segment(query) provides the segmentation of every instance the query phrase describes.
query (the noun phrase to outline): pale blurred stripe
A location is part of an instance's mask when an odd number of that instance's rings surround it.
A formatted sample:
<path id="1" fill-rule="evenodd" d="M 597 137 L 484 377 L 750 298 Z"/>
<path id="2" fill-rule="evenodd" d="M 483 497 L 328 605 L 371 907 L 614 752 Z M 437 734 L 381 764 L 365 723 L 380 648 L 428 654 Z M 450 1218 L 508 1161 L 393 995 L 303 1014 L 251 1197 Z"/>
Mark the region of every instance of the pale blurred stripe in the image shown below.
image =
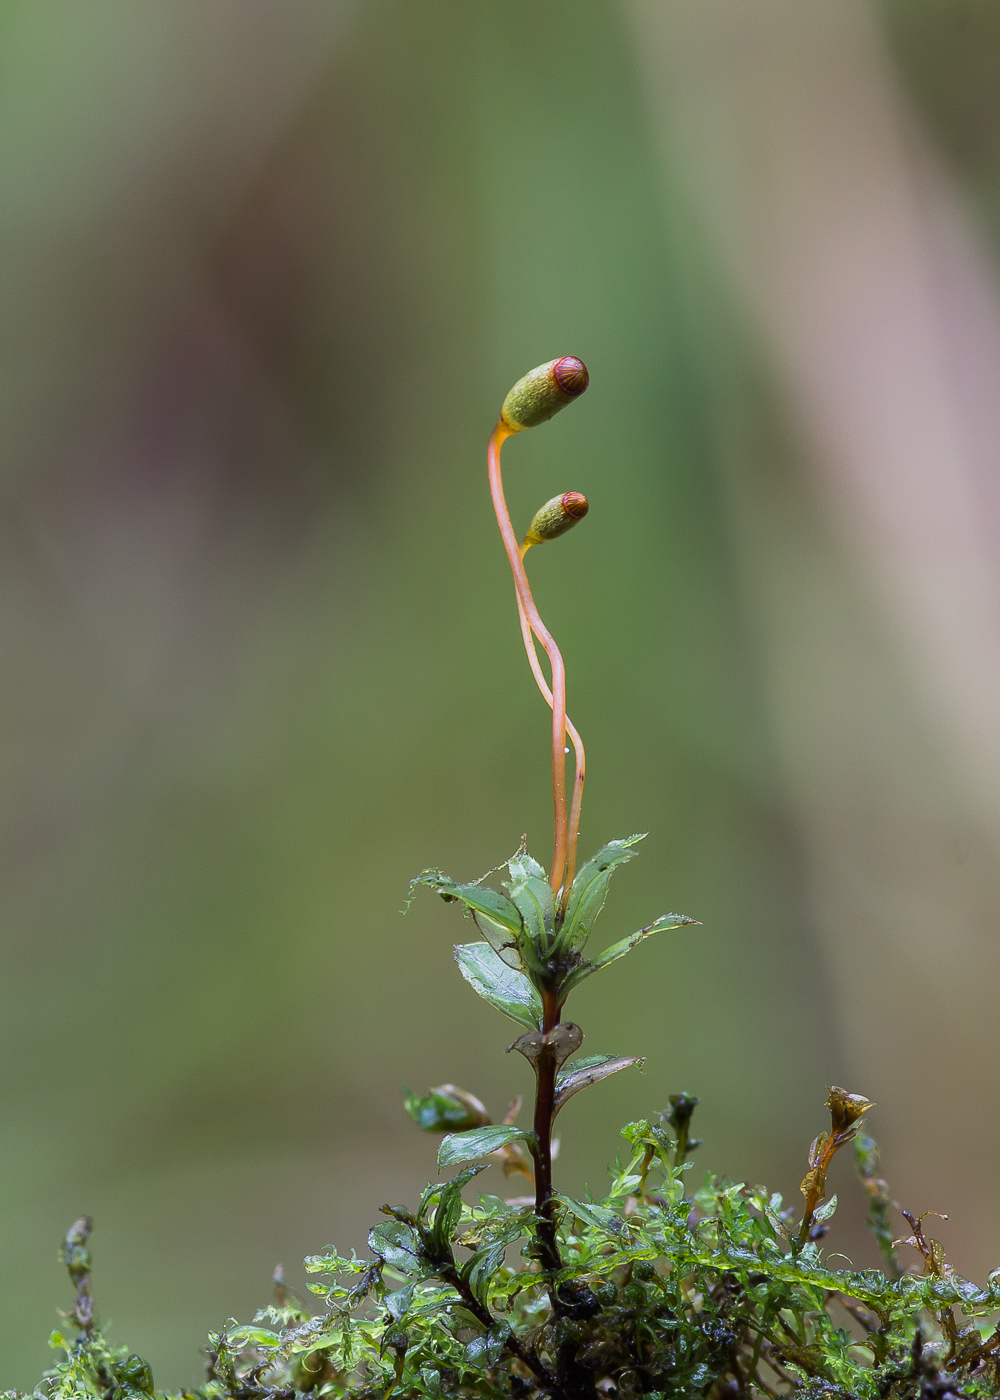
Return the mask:
<path id="1" fill-rule="evenodd" d="M 860 1089 L 881 1101 L 872 1127 L 885 1141 L 892 1184 L 909 1208 L 952 1210 L 952 1222 L 940 1230 L 956 1265 L 983 1271 L 1000 1259 L 1000 1233 L 993 1208 L 1000 1126 L 988 1106 L 996 1100 L 1000 793 L 1000 632 L 997 453 L 1000 448 L 1000 306 L 996 277 L 944 168 L 902 95 L 872 14 L 853 0 L 670 0 L 630 0 L 627 6 L 665 178 L 665 198 L 678 188 L 695 210 L 770 356 L 770 369 L 802 436 L 802 478 L 788 483 L 732 475 L 734 541 L 755 613 L 785 776 L 809 855 L 813 900 L 839 986 L 839 1003 Z"/>

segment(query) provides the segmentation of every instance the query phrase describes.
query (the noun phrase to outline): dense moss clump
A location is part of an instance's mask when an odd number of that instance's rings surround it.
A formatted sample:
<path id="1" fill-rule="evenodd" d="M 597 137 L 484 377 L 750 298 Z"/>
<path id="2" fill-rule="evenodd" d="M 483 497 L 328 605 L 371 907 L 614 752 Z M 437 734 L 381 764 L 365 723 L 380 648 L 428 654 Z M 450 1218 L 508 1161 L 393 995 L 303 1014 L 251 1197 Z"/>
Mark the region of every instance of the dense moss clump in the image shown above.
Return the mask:
<path id="1" fill-rule="evenodd" d="M 599 1201 L 555 1196 L 559 1270 L 545 1272 L 533 1204 L 469 1190 L 484 1164 L 466 1167 L 449 1181 L 429 1186 L 416 1211 L 384 1206 L 387 1219 L 370 1233 L 371 1256 L 344 1258 L 331 1251 L 305 1261 L 322 1307 L 313 1314 L 278 1278 L 273 1301 L 247 1326 L 231 1322 L 208 1338 L 206 1383 L 188 1394 L 195 1400 L 273 1400 L 323 1396 L 378 1400 L 445 1397 L 664 1397 L 786 1396 L 926 1400 L 1000 1395 L 1000 1333 L 986 1320 L 1000 1310 L 1000 1269 L 982 1290 L 950 1269 L 917 1220 L 909 1222 L 921 1272 L 901 1274 L 886 1226 L 887 1191 L 875 1174 L 876 1147 L 870 1137 L 856 1136 L 855 1159 L 871 1200 L 871 1224 L 886 1256 L 886 1270 L 838 1271 L 824 1265 L 819 1242 L 837 1202 L 815 1208 L 804 1242 L 781 1198 L 760 1188 L 709 1176 L 690 1190 L 690 1096 L 678 1095 L 669 1113 L 625 1128 L 628 1151 L 614 1169 L 608 1194 Z M 64 1356 L 34 1392 L 54 1400 L 142 1400 L 155 1393 L 149 1367 L 125 1347 L 113 1347 L 92 1319 L 85 1219 L 70 1229 L 65 1254 L 79 1290 L 68 1320 L 77 1336 L 54 1333 L 51 1342 Z M 507 1156 L 504 1173 L 520 1173 L 524 1163 Z M 453 1101 L 448 1085 L 428 1097 Z"/>

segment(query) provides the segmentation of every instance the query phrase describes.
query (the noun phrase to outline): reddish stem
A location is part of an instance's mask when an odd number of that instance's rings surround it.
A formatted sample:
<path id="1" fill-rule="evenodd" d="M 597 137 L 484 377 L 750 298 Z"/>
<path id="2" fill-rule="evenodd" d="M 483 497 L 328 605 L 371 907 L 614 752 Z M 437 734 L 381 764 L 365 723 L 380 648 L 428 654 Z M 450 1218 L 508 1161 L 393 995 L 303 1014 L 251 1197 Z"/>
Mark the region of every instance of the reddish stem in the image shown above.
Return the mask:
<path id="1" fill-rule="evenodd" d="M 557 1273 L 562 1267 L 556 1231 L 552 1185 L 552 1129 L 555 1107 L 555 1084 L 557 1071 L 554 1045 L 544 1045 L 535 1066 L 536 1087 L 533 1152 L 536 1170 L 536 1195 L 535 1206 L 542 1265 L 550 1273 Z M 561 1008 L 554 991 L 546 990 L 543 994 L 543 1033 L 547 1034 L 559 1023 Z M 557 1314 L 563 1309 L 553 1289 L 550 1295 Z"/>
<path id="2" fill-rule="evenodd" d="M 488 461 L 491 492 L 495 513 L 512 571 L 519 604 L 532 631 L 542 645 L 550 662 L 552 678 L 552 777 L 555 835 L 553 856 L 549 880 L 554 893 L 559 893 L 566 867 L 567 847 L 567 810 L 565 784 L 566 704 L 564 663 L 558 647 L 542 621 L 534 602 L 505 500 L 501 477 L 500 454 L 502 443 L 511 433 L 501 420 L 489 438 Z"/>
<path id="3" fill-rule="evenodd" d="M 583 740 L 567 714 L 565 726 L 574 746 L 576 762 L 574 787 L 567 832 L 567 854 L 560 913 L 564 914 L 576 870 L 577 843 L 585 777 L 586 760 Z M 553 697 L 539 662 L 530 625 L 518 597 L 518 608 L 523 640 L 531 669 L 539 689 L 551 709 L 553 705 Z M 522 546 L 521 553 L 522 561 L 527 548 Z"/>

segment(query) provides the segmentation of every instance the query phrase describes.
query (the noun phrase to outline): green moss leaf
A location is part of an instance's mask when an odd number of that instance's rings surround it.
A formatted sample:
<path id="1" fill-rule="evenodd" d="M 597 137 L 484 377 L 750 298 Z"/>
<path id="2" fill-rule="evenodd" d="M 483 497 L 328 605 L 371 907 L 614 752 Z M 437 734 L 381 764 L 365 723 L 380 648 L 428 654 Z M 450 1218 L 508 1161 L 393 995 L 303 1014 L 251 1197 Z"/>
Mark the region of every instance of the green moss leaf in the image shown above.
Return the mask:
<path id="1" fill-rule="evenodd" d="M 387 1264 L 405 1274 L 424 1275 L 427 1271 L 427 1263 L 419 1236 L 415 1228 L 403 1221 L 393 1220 L 373 1228 L 368 1235 L 369 1249 Z"/>
<path id="2" fill-rule="evenodd" d="M 506 1322 L 499 1322 L 469 1342 L 465 1350 L 465 1359 L 467 1363 L 478 1368 L 487 1369 L 494 1367 L 500 1360 L 511 1329 Z"/>
<path id="3" fill-rule="evenodd" d="M 832 1218 L 836 1212 L 838 1203 L 837 1195 L 833 1195 L 829 1200 L 817 1206 L 813 1213 L 812 1220 L 813 1224 L 818 1224 L 823 1223 Z"/>
<path id="4" fill-rule="evenodd" d="M 530 1029 L 536 1029 L 541 1025 L 542 1007 L 540 997 L 527 976 L 503 962 L 494 949 L 486 941 L 456 946 L 455 957 L 463 976 L 480 996 L 513 1020 Z"/>
<path id="5" fill-rule="evenodd" d="M 397 1322 L 404 1316 L 411 1306 L 416 1285 L 416 1280 L 399 1289 L 386 1295 L 384 1301 L 386 1310 L 391 1318 Z"/>
<path id="6" fill-rule="evenodd" d="M 557 1076 L 554 1112 L 558 1112 L 568 1100 L 583 1089 L 626 1068 L 643 1064 L 644 1057 L 621 1057 L 596 1055 L 585 1057 L 573 1063 Z"/>
<path id="7" fill-rule="evenodd" d="M 521 851 L 507 863 L 510 879 L 507 889 L 523 921 L 521 952 L 529 967 L 540 968 L 542 959 L 550 950 L 554 924 L 554 897 L 543 868 L 528 853 Z"/>
<path id="8" fill-rule="evenodd" d="M 617 1236 L 623 1233 L 625 1225 L 620 1216 L 613 1210 L 590 1203 L 582 1203 L 562 1195 L 555 1195 L 556 1199 L 581 1221 L 601 1231 Z"/>
<path id="9" fill-rule="evenodd" d="M 492 1125 L 446 1136 L 440 1146 L 438 1156 L 438 1168 L 443 1168 L 490 1154 L 515 1141 L 529 1139 L 531 1133 L 517 1127 L 504 1125 Z"/>
<path id="10" fill-rule="evenodd" d="M 464 1267 L 463 1272 L 476 1299 L 485 1307 L 488 1303 L 490 1284 L 504 1260 L 506 1248 L 524 1234 L 523 1218 L 503 1229 L 491 1240 L 480 1247 Z"/>
<path id="11" fill-rule="evenodd" d="M 507 868 L 513 883 L 521 883 L 533 878 L 546 880 L 546 873 L 544 867 L 522 847 L 507 863 Z"/>
<path id="12" fill-rule="evenodd" d="M 697 925 L 699 921 L 688 916 L 668 914 L 659 918 L 649 925 L 626 938 L 614 943 L 598 959 L 584 962 L 570 972 L 561 985 L 564 995 L 573 987 L 586 978 L 623 957 L 647 938 L 655 933 L 688 925 Z"/>
<path id="13" fill-rule="evenodd" d="M 440 1195 L 430 1233 L 431 1244 L 436 1256 L 440 1257 L 450 1253 L 451 1240 L 456 1225 L 461 1215 L 463 1203 L 460 1192 L 468 1182 L 485 1169 L 487 1164 L 478 1164 L 464 1170 L 440 1188 Z"/>
<path id="14" fill-rule="evenodd" d="M 241 1326 L 228 1333 L 227 1342 L 231 1350 L 235 1351 L 250 1347 L 259 1347 L 270 1348 L 280 1346 L 281 1338 L 274 1332 L 265 1328 L 249 1326 Z"/>
<path id="15" fill-rule="evenodd" d="M 618 866 L 632 859 L 636 853 L 632 848 L 646 836 L 644 832 L 624 839 L 610 841 L 591 859 L 583 865 L 574 879 L 559 940 L 559 948 L 578 949 L 585 943 L 604 904 L 611 875 Z"/>
<path id="16" fill-rule="evenodd" d="M 522 923 L 517 907 L 505 896 L 489 887 L 475 883 L 458 883 L 438 870 L 426 870 L 411 881 L 411 890 L 418 885 L 425 885 L 432 889 L 448 902 L 461 901 L 470 912 L 482 914 L 510 933 L 520 934 Z"/>

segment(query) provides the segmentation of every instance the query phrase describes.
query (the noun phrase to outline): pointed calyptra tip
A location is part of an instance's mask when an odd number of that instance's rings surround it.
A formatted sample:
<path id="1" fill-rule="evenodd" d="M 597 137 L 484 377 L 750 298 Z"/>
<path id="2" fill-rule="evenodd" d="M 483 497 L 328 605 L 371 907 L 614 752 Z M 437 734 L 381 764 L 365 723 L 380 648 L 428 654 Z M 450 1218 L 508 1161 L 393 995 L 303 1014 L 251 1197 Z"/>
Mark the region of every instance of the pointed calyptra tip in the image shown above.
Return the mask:
<path id="1" fill-rule="evenodd" d="M 551 499 L 537 511 L 531 522 L 523 543 L 525 549 L 532 546 L 558 537 L 584 518 L 589 509 L 588 499 L 582 493 L 571 491 Z"/>
<path id="2" fill-rule="evenodd" d="M 533 427 L 543 422 L 584 392 L 589 382 L 589 374 L 583 362 L 575 356 L 564 356 L 533 369 L 516 383 L 505 398 L 501 412 L 501 419 L 510 432 L 516 432 Z"/>

